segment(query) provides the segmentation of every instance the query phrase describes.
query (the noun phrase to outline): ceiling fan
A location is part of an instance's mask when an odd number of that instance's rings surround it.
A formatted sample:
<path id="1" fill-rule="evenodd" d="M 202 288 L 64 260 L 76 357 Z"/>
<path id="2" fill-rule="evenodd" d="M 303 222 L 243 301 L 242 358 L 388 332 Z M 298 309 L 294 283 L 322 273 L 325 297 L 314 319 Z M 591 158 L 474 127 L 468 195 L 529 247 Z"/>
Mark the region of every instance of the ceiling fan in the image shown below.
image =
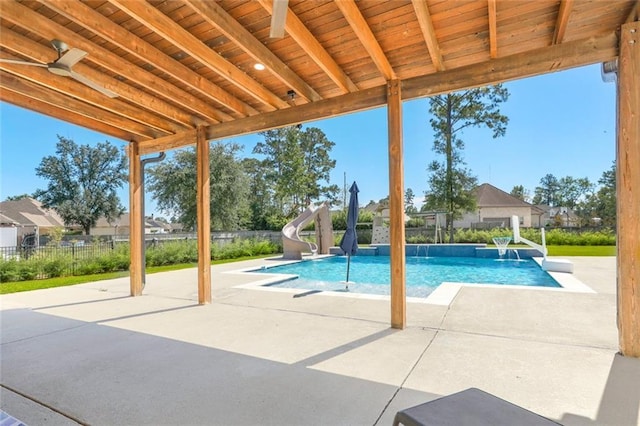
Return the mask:
<path id="1" fill-rule="evenodd" d="M 52 40 L 51 44 L 58 54 L 58 58 L 54 61 L 47 64 L 18 60 L 0 58 L 0 62 L 41 67 L 47 68 L 50 73 L 60 76 L 66 77 L 70 77 L 83 84 L 93 89 L 98 91 L 111 98 L 119 96 L 112 91 L 90 80 L 77 72 L 73 71 L 72 67 L 86 56 L 88 52 L 75 48 L 69 49 L 67 44 L 59 40 Z"/>
<path id="2" fill-rule="evenodd" d="M 286 20 L 287 13 L 288 7 L 288 0 L 274 0 L 273 3 L 271 20 L 270 33 L 270 38 L 281 38 L 284 36 Z"/>

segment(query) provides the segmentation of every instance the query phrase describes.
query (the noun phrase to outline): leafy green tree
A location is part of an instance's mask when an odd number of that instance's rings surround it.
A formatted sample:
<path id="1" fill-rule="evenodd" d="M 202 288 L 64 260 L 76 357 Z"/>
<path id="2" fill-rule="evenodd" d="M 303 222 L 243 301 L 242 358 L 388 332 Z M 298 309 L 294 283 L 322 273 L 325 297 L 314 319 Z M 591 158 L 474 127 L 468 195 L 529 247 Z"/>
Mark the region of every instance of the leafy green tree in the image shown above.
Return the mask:
<path id="1" fill-rule="evenodd" d="M 429 99 L 431 118 L 430 123 L 434 131 L 433 152 L 445 157 L 443 162 L 433 161 L 428 168 L 430 172 L 429 183 L 430 189 L 424 194 L 428 209 L 447 211 L 447 225 L 451 242 L 454 242 L 453 220 L 460 217 L 464 212 L 476 209 L 473 191 L 477 181 L 464 166 L 462 155 L 465 143 L 460 136 L 463 130 L 470 127 L 488 127 L 493 133 L 493 139 L 505 135 L 508 118 L 500 113 L 499 105 L 508 99 L 508 90 L 501 85 L 495 85 L 442 95 L 434 96 Z"/>
<path id="2" fill-rule="evenodd" d="M 278 224 L 282 223 L 286 221 L 282 213 L 274 203 L 274 191 L 265 175 L 269 172 L 264 168 L 264 162 L 254 158 L 246 158 L 242 160 L 242 164 L 248 179 L 249 185 L 249 207 L 251 216 L 250 223 L 250 228 L 255 230 L 278 229 Z"/>
<path id="3" fill-rule="evenodd" d="M 335 166 L 335 160 L 330 159 L 330 152 L 335 143 L 328 140 L 321 130 L 313 127 L 302 130 L 296 126 L 291 126 L 260 133 L 266 139 L 254 146 L 253 153 L 265 156 L 262 169 L 267 170 L 266 177 L 272 186 L 277 204 L 287 217 L 293 217 L 300 213 L 309 203 L 322 199 L 329 200 L 333 205 L 337 202 L 339 191 L 339 186 L 329 184 L 330 172 Z"/>
<path id="4" fill-rule="evenodd" d="M 512 188 L 510 195 L 511 195 L 523 201 L 528 202 L 529 198 L 529 190 L 525 189 L 523 185 L 517 185 Z"/>
<path id="5" fill-rule="evenodd" d="M 28 194 L 24 193 L 26 194 L 22 194 L 14 196 L 9 196 L 4 200 L 7 201 L 17 201 L 25 198 L 29 198 L 33 197 L 32 195 Z"/>
<path id="6" fill-rule="evenodd" d="M 454 169 L 449 176 L 444 165 L 435 161 L 429 166 L 430 175 L 428 179 L 428 183 L 430 191 L 425 193 L 425 203 L 423 207 L 423 211 L 443 211 L 454 212 L 447 214 L 447 226 L 449 234 L 449 242 L 453 244 L 453 220 L 461 217 L 464 212 L 468 211 L 472 211 L 476 209 L 476 198 L 474 190 L 477 186 L 477 178 L 471 174 L 470 170 L 459 166 Z"/>
<path id="7" fill-rule="evenodd" d="M 615 226 L 617 214 L 616 211 L 616 163 L 614 161 L 610 169 L 604 172 L 598 182 L 601 185 L 597 192 L 590 197 L 585 203 L 584 209 L 589 212 L 590 218 L 597 217 L 601 219 L 604 226 Z"/>
<path id="8" fill-rule="evenodd" d="M 533 204 L 543 204 L 551 206 L 559 206 L 559 196 L 560 182 L 553 174 L 546 174 L 540 181 L 540 186 L 535 188 L 533 200 Z"/>
<path id="9" fill-rule="evenodd" d="M 574 209 L 578 206 L 579 202 L 588 198 L 594 192 L 594 185 L 590 182 L 588 178 L 574 178 L 570 176 L 566 176 L 559 180 L 557 200 L 559 206 L 567 207 Z"/>
<path id="10" fill-rule="evenodd" d="M 417 213 L 418 209 L 413 205 L 414 201 L 415 195 L 412 189 L 408 187 L 405 191 L 404 201 L 405 209 L 405 213 L 408 214 Z"/>
<path id="11" fill-rule="evenodd" d="M 248 201 L 249 185 L 242 164 L 236 157 L 242 147 L 237 144 L 214 143 L 211 147 L 209 160 L 210 174 L 210 196 L 211 227 L 215 230 L 234 230 L 243 228 L 248 224 L 250 215 Z M 196 161 L 197 155 L 194 147 L 183 150 L 177 151 L 172 158 L 156 165 L 148 170 L 148 188 L 157 204 L 158 208 L 184 225 L 185 229 L 194 229 L 197 221 Z"/>
<path id="12" fill-rule="evenodd" d="M 59 141 L 56 146 L 56 155 L 44 157 L 36 170 L 36 175 L 49 180 L 47 188 L 37 190 L 34 195 L 45 207 L 54 209 L 62 218 L 66 225 L 76 224 L 81 226 L 87 236 L 100 217 L 104 217 L 108 220 L 113 220 L 120 216 L 124 210 L 116 193 L 117 189 L 122 187 L 127 180 L 127 162 L 125 156 L 117 147 L 106 141 L 94 147 L 87 145 L 79 145 L 70 139 L 58 136 Z"/>

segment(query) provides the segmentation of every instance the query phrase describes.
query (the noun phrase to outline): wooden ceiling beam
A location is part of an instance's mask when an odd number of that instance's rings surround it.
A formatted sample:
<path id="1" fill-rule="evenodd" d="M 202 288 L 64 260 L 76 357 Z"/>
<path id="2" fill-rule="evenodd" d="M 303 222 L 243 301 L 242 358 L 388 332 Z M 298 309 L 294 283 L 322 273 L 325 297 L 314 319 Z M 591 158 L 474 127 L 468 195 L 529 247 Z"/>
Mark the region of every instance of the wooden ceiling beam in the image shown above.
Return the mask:
<path id="1" fill-rule="evenodd" d="M 283 62 L 262 43 L 229 14 L 216 2 L 201 0 L 185 0 L 187 4 L 211 25 L 215 27 L 256 61 L 262 64 L 277 78 L 283 83 L 292 89 L 299 95 L 310 101 L 317 101 L 322 99 L 318 93 Z"/>
<path id="2" fill-rule="evenodd" d="M 437 71 L 443 71 L 446 69 L 437 38 L 436 34 L 426 0 L 411 0 L 424 38 L 433 64 Z M 490 3 L 493 0 L 489 0 Z"/>
<path id="3" fill-rule="evenodd" d="M 355 92 L 358 88 L 349 77 L 335 61 L 291 9 L 288 9 L 286 17 L 285 28 L 288 34 L 327 75 L 344 93 Z M 273 12 L 273 0 L 257 0 L 269 13 Z"/>
<path id="4" fill-rule="evenodd" d="M 499 58 L 492 61 L 448 70 L 441 72 L 408 79 L 402 81 L 403 100 L 427 97 L 470 88 L 495 84 L 520 78 L 524 78 L 612 60 L 618 56 L 618 37 L 614 32 L 596 37 L 574 41 Z M 280 127 L 327 118 L 384 106 L 387 101 L 386 94 L 387 86 L 383 85 L 285 110 L 281 110 L 209 126 L 206 136 L 211 140 L 243 135 Z M 150 141 L 140 143 L 141 148 L 153 146 L 154 150 L 160 151 L 165 149 Z M 171 149 L 180 148 L 179 143 L 172 145 Z M 179 140 L 181 136 L 177 135 L 175 140 Z"/>
<path id="5" fill-rule="evenodd" d="M 166 134 L 174 133 L 185 128 L 177 129 L 167 121 L 153 114 L 144 111 L 116 98 L 113 99 L 68 77 L 57 76 L 48 72 L 45 68 L 0 62 L 0 69 L 60 93 L 74 98 L 88 104 L 155 129 L 160 132 Z M 15 55 L 7 59 L 21 59 Z"/>
<path id="6" fill-rule="evenodd" d="M 561 0 L 555 27 L 554 32 L 552 44 L 559 44 L 563 41 L 571 12 L 573 6 L 574 0 Z"/>
<path id="7" fill-rule="evenodd" d="M 611 60 L 616 58 L 618 54 L 618 38 L 614 32 L 608 34 L 541 48 L 495 59 L 491 61 L 470 65 L 449 70 L 443 73 L 433 74 L 414 78 L 403 81 L 403 95 L 405 99 L 427 97 L 455 91 L 495 84 L 512 80 L 530 77 Z"/>
<path id="8" fill-rule="evenodd" d="M 222 121 L 225 117 L 218 110 L 203 102 L 186 92 L 147 71 L 124 60 L 117 55 L 80 36 L 72 30 L 60 25 L 25 6 L 13 1 L 2 1 L 2 18 L 41 37 L 49 40 L 58 39 L 71 43 L 71 47 L 79 48 L 90 54 L 82 61 L 90 61 L 124 77 L 128 80 L 133 81 L 161 98 L 180 105 L 194 114 L 194 126 L 200 120 L 196 117 L 202 117 L 211 122 L 216 123 Z"/>
<path id="9" fill-rule="evenodd" d="M 618 53 L 618 41 L 615 32 L 583 40 L 578 40 L 495 59 L 490 62 L 476 64 L 418 77 L 402 80 L 402 91 L 404 100 L 427 97 L 464 89 L 494 84 L 519 78 L 524 78 L 567 69 L 606 61 L 614 59 Z M 222 123 L 209 127 L 208 136 L 213 140 L 237 135 L 253 133 L 269 129 L 341 115 L 383 106 L 386 102 L 386 85 L 384 85 L 293 108 L 289 111 L 279 111 L 263 114 L 252 121 L 246 118 L 227 123 Z"/>
<path id="10" fill-rule="evenodd" d="M 255 80 L 235 66 L 152 5 L 144 1 L 134 0 L 108 0 L 113 4 L 133 18 L 138 21 L 200 62 L 244 92 L 261 102 L 270 110 L 278 108 L 288 108 L 289 104 L 271 92 Z"/>
<path id="11" fill-rule="evenodd" d="M 115 23 L 82 2 L 77 0 L 38 0 L 43 4 L 77 24 L 87 29 L 121 48 L 131 54 L 161 70 L 187 85 L 212 101 L 220 104 L 234 111 L 236 118 L 259 113 L 254 108 L 238 99 L 218 86 L 207 80 L 178 61 L 166 55 L 151 44 L 131 33 L 121 26 Z M 223 115 L 221 121 L 230 121 L 234 117 Z"/>
<path id="12" fill-rule="evenodd" d="M 119 128 L 114 127 L 101 122 L 96 121 L 87 117 L 55 106 L 10 90 L 2 86 L 0 81 L 0 86 L 3 90 L 0 90 L 0 100 L 4 102 L 42 114 L 62 121 L 69 122 L 82 127 L 126 141 L 136 140 L 141 139 L 136 135 Z"/>
<path id="13" fill-rule="evenodd" d="M 192 116 L 152 95 L 121 82 L 80 62 L 73 66 L 75 71 L 95 82 L 118 94 L 119 98 L 127 100 L 165 118 L 165 126 L 170 128 L 172 133 L 192 127 L 193 120 Z M 50 47 L 46 47 L 7 28 L 3 28 L 0 40 L 0 45 L 19 54 L 41 63 L 47 63 L 55 58 L 55 52 Z"/>
<path id="14" fill-rule="evenodd" d="M 212 140 L 248 134 L 299 123 L 306 122 L 328 117 L 333 117 L 353 112 L 374 108 L 386 104 L 386 85 L 364 90 L 287 109 L 275 111 L 248 118 L 239 119 L 232 122 L 223 123 L 207 127 L 207 139 Z M 158 140 L 169 140 L 171 144 L 171 149 L 180 148 L 180 140 L 189 141 L 189 132 L 182 132 L 185 136 L 177 135 L 173 138 L 168 137 L 152 141 L 144 141 L 140 143 L 140 151 L 148 154 L 169 149 L 157 143 Z M 186 146 L 193 143 L 192 138 L 190 143 L 185 143 Z"/>
<path id="15" fill-rule="evenodd" d="M 352 29 L 376 65 L 378 69 L 385 78 L 387 80 L 397 79 L 396 74 L 388 60 L 382 48 L 378 42 L 365 19 L 358 8 L 354 0 L 338 0 L 334 2 L 339 8 Z"/>
<path id="16" fill-rule="evenodd" d="M 497 0 L 488 0 L 488 11 L 489 33 L 490 57 L 491 59 L 497 58 L 498 54 L 497 37 Z"/>
<path id="17" fill-rule="evenodd" d="M 631 10 L 628 16 L 625 21 L 625 23 L 629 23 L 634 22 L 640 20 L 640 1 L 636 1 L 631 9 Z"/>
<path id="18" fill-rule="evenodd" d="M 110 126 L 117 127 L 146 139 L 152 139 L 162 135 L 157 132 L 152 130 L 145 126 L 138 123 L 69 97 L 29 81 L 27 81 L 5 71 L 0 71 L 0 85 L 4 88 L 66 110 L 106 124 Z"/>
<path id="19" fill-rule="evenodd" d="M 143 141 L 138 144 L 140 155 L 144 155 L 180 148 L 191 145 L 195 145 L 196 141 L 197 129 L 191 130 L 179 133 L 150 140 Z"/>

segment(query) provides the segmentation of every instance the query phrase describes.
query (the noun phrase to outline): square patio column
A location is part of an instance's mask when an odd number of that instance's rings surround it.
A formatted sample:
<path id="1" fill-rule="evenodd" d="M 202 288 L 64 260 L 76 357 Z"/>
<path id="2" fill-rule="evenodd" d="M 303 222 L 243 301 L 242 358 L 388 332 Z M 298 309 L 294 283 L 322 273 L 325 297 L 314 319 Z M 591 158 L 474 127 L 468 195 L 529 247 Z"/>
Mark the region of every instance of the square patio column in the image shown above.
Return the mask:
<path id="1" fill-rule="evenodd" d="M 205 304 L 211 303 L 211 258 L 210 245 L 211 235 L 210 212 L 210 165 L 209 160 L 210 146 L 206 136 L 206 128 L 200 125 L 197 130 L 196 140 L 197 162 L 196 170 L 197 176 L 197 233 L 198 255 L 198 304 Z"/>
<path id="2" fill-rule="evenodd" d="M 626 23 L 621 27 L 618 76 L 618 116 L 616 161 L 617 217 L 617 316 L 620 352 L 625 356 L 640 358 L 640 21 Z"/>
<path id="3" fill-rule="evenodd" d="M 144 243 L 142 235 L 142 206 L 143 202 L 141 166 L 139 147 L 138 143 L 132 141 L 128 146 L 129 168 L 129 216 L 130 266 L 129 270 L 130 274 L 130 292 L 131 296 L 140 296 L 142 293 L 142 252 L 141 248 Z"/>
<path id="4" fill-rule="evenodd" d="M 406 325 L 406 295 L 405 282 L 406 276 L 405 243 L 404 210 L 403 148 L 401 82 L 397 80 L 390 80 L 387 84 L 388 138 L 389 172 L 389 198 L 390 232 L 391 302 L 391 324 L 393 328 L 403 329 Z"/>

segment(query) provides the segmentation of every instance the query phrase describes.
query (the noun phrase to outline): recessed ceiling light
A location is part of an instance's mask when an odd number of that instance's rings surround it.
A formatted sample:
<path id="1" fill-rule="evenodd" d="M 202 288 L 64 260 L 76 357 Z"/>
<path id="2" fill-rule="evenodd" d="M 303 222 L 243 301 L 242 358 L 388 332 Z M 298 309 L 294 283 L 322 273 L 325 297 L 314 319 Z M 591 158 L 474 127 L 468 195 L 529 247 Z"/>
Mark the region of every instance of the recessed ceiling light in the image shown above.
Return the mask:
<path id="1" fill-rule="evenodd" d="M 265 66 L 264 65 L 260 63 L 256 63 L 255 65 L 254 63 L 254 69 L 259 70 L 257 71 L 261 71 L 265 69 Z"/>

